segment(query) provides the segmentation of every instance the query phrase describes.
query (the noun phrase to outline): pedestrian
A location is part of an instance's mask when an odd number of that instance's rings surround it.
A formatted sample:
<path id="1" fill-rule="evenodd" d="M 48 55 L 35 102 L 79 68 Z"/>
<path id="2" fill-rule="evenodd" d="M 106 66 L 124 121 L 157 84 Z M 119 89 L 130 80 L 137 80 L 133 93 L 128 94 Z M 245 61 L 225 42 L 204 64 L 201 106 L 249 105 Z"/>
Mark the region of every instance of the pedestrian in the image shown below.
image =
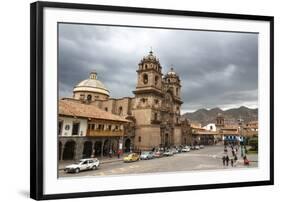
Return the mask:
<path id="1" fill-rule="evenodd" d="M 118 157 L 119 160 L 120 156 L 121 150 L 119 149 L 117 153 Z"/>
<path id="2" fill-rule="evenodd" d="M 244 157 L 245 153 L 245 147 L 243 146 L 241 146 L 241 157 Z"/>
<path id="3" fill-rule="evenodd" d="M 235 168 L 238 162 L 237 161 L 238 159 L 236 154 L 234 157 L 234 164 Z"/>
<path id="4" fill-rule="evenodd" d="M 249 166 L 249 162 L 250 163 L 246 156 L 246 154 L 243 158 L 244 160 L 244 165 L 245 165 Z"/>
<path id="5" fill-rule="evenodd" d="M 234 160 L 233 155 L 230 159 L 231 167 L 235 166 L 234 165 Z"/>
<path id="6" fill-rule="evenodd" d="M 232 150 L 232 156 L 236 155 L 235 154 L 235 152 L 233 148 Z"/>
<path id="7" fill-rule="evenodd" d="M 227 147 L 225 145 L 224 150 L 224 152 L 227 152 Z"/>
<path id="8" fill-rule="evenodd" d="M 229 156 L 227 154 L 225 159 L 226 161 L 226 166 L 230 165 L 229 164 Z"/>
<path id="9" fill-rule="evenodd" d="M 224 156 L 222 157 L 223 165 L 224 167 L 225 165 L 226 157 Z"/>

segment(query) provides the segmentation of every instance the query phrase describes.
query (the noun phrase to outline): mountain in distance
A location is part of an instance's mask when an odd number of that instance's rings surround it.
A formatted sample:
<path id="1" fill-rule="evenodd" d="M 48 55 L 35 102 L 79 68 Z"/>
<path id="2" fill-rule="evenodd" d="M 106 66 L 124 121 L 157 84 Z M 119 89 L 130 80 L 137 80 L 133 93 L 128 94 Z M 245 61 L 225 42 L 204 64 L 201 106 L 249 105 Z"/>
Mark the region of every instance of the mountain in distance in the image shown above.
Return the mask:
<path id="1" fill-rule="evenodd" d="M 234 122 L 241 118 L 242 119 L 246 122 L 251 121 L 256 121 L 258 118 L 258 109 L 251 109 L 244 106 L 240 106 L 242 107 L 229 109 L 227 110 L 223 110 L 219 108 L 213 108 L 209 110 L 207 109 L 200 109 L 194 112 L 190 113 L 189 112 L 182 115 L 183 118 L 186 118 L 192 122 L 196 122 L 201 123 L 203 127 L 209 123 L 216 123 L 216 118 L 219 113 L 223 115 L 226 121 L 226 122 L 230 121 Z"/>

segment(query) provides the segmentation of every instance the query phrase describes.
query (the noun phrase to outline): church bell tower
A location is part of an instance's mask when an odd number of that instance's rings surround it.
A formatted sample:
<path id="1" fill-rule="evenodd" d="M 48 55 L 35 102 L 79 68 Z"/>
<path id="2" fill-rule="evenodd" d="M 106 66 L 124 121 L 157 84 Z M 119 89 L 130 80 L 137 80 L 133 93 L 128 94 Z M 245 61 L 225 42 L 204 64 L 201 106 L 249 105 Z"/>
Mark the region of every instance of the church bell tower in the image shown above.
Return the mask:
<path id="1" fill-rule="evenodd" d="M 162 87 L 163 83 L 162 78 L 162 68 L 159 61 L 153 54 L 152 49 L 148 55 L 142 58 L 138 65 L 137 74 L 137 81 L 136 88 L 133 92 L 135 95 L 135 101 L 134 106 L 132 112 L 136 118 L 137 122 L 136 124 L 141 126 L 136 131 L 136 140 L 135 144 L 142 150 L 149 150 L 155 147 L 159 147 L 160 143 L 160 134 L 161 112 L 161 105 L 163 97 L 163 91 Z"/>

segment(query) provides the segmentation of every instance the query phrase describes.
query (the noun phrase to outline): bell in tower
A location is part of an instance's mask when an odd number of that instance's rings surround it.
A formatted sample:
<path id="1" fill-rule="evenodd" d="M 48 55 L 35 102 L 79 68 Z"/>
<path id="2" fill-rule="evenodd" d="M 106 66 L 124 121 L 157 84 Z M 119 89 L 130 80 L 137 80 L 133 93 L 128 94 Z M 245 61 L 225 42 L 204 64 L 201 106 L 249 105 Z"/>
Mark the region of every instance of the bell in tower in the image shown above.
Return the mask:
<path id="1" fill-rule="evenodd" d="M 136 89 L 134 92 L 135 94 L 144 93 L 150 91 L 161 93 L 162 85 L 162 68 L 158 59 L 153 55 L 153 51 L 151 50 L 148 55 L 142 58 L 138 66 L 137 75 L 138 73 L 138 78 L 137 82 Z"/>

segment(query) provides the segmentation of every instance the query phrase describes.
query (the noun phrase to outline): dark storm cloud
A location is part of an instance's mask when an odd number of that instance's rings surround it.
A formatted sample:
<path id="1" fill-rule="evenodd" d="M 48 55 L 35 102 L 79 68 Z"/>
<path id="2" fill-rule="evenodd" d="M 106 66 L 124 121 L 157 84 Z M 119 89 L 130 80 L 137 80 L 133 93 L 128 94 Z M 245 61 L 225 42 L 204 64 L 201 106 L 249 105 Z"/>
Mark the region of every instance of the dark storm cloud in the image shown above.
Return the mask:
<path id="1" fill-rule="evenodd" d="M 258 93 L 258 35 L 246 33 L 214 32 L 203 31 L 155 29 L 85 25 L 60 24 L 59 29 L 59 89 L 60 97 L 67 96 L 71 96 L 73 87 L 80 81 L 88 77 L 90 71 L 97 70 L 99 79 L 109 88 L 111 97 L 116 97 L 133 96 L 132 92 L 135 87 L 137 76 L 136 72 L 138 63 L 143 56 L 147 55 L 151 47 L 163 67 L 163 73 L 166 73 L 172 65 L 181 78 L 183 105 L 183 111 L 196 109 L 205 107 L 206 108 L 219 107 L 223 108 L 236 107 L 243 105 L 251 107 L 257 107 Z"/>

